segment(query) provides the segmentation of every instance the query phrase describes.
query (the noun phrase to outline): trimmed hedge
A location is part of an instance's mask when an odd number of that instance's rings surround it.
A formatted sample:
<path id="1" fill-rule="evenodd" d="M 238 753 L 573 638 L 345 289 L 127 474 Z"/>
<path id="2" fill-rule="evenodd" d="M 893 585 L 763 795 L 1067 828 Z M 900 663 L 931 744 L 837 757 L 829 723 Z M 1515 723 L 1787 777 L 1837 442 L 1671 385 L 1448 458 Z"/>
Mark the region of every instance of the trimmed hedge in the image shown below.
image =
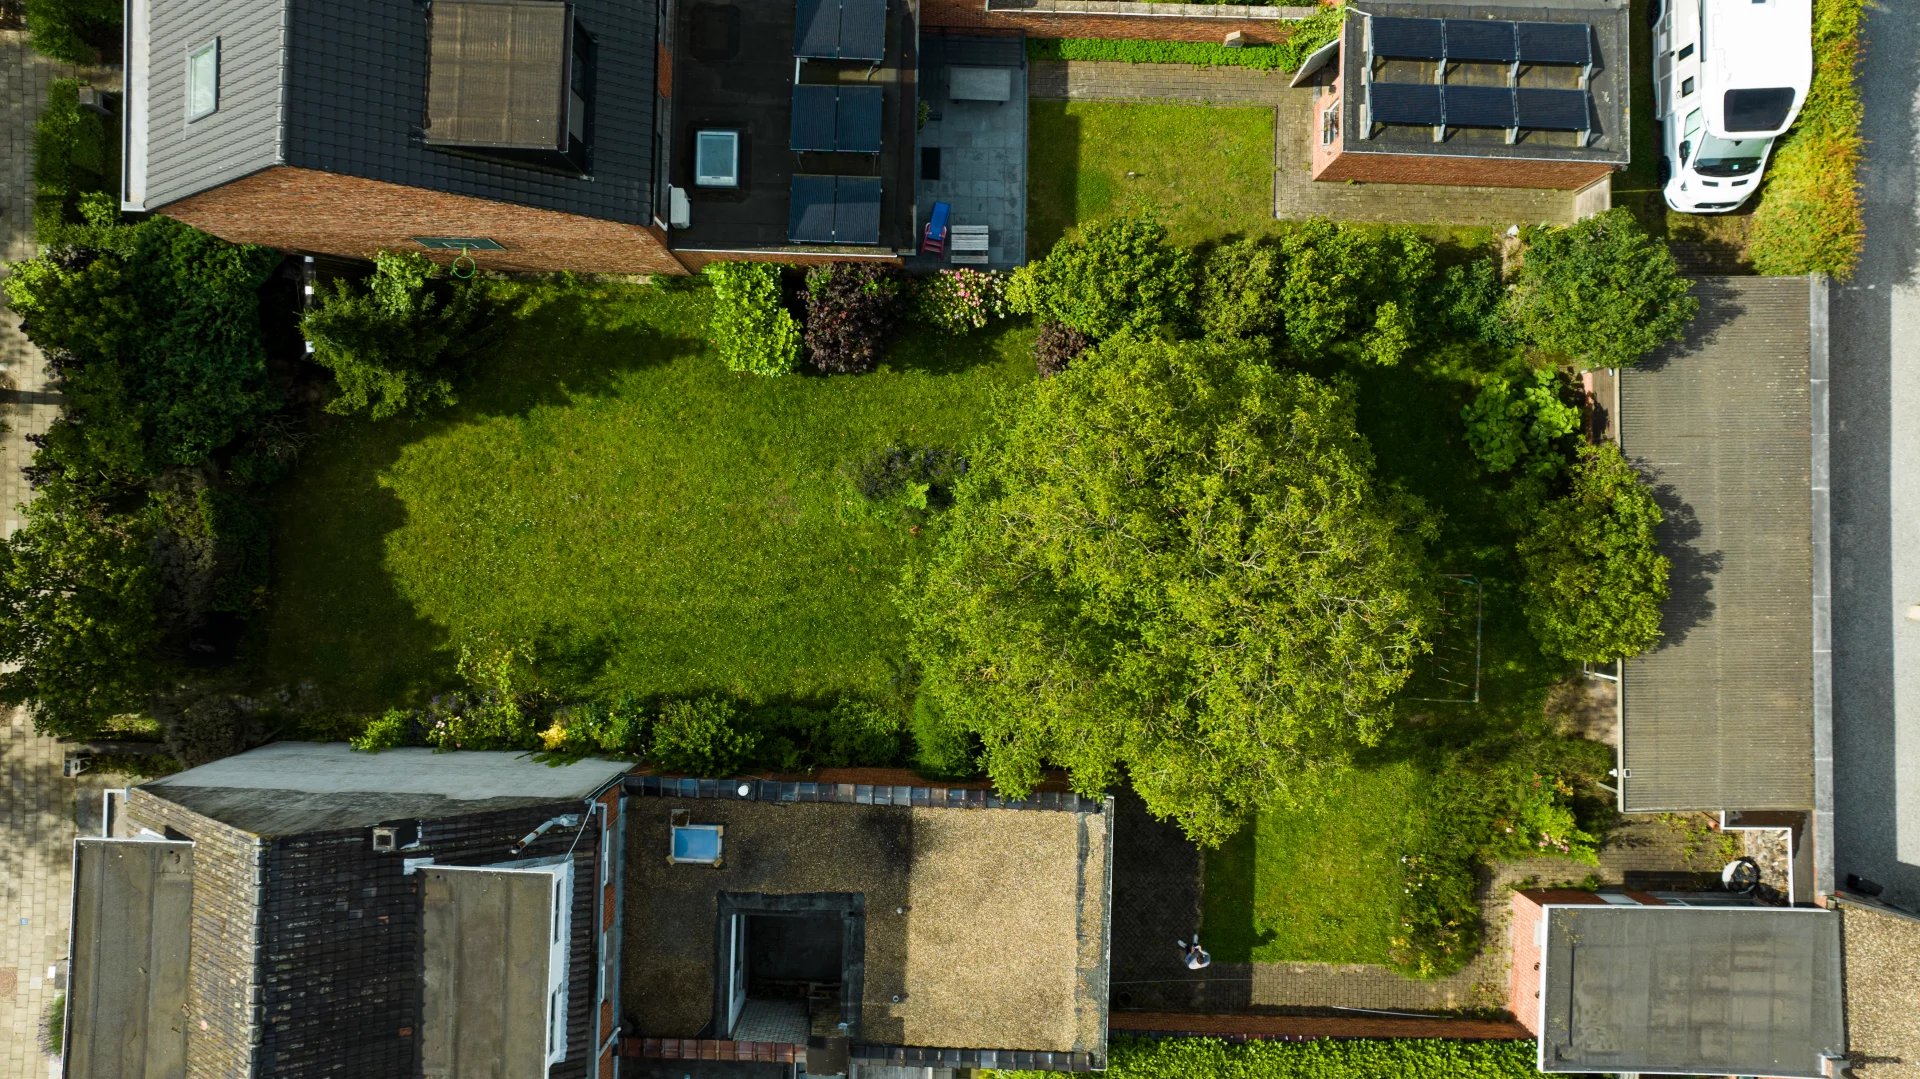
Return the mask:
<path id="1" fill-rule="evenodd" d="M 1843 280 L 1853 274 L 1865 237 L 1858 177 L 1864 142 L 1860 130 L 1864 113 L 1857 86 L 1861 21 L 1865 0 L 1815 0 L 1813 20 L 1814 75 L 1803 111 L 1778 148 L 1753 215 L 1748 257 L 1762 274 L 1795 275 L 1821 271 Z"/>
<path id="2" fill-rule="evenodd" d="M 1110 1048 L 1108 1079 L 1411 1079 L 1533 1079 L 1538 1076 L 1534 1041 L 1459 1041 L 1438 1039 L 1273 1041 L 1230 1042 L 1209 1038 L 1159 1038 L 1115 1037 Z M 1048 1072 L 986 1072 L 1007 1079 L 1046 1079 Z"/>
<path id="3" fill-rule="evenodd" d="M 1288 37 L 1279 45 L 1251 45 L 1233 48 L 1210 43 L 1082 38 L 1028 38 L 1029 59 L 1184 64 L 1206 67 L 1243 67 L 1264 70 L 1296 71 L 1312 52 L 1336 37 L 1344 19 L 1344 6 L 1337 3 L 1295 23 Z"/>
<path id="4" fill-rule="evenodd" d="M 36 238 L 43 244 L 58 244 L 63 226 L 83 223 L 82 198 L 93 192 L 108 197 L 117 215 L 118 159 L 118 132 L 111 119 L 80 105 L 78 95 L 84 84 L 81 79 L 58 79 L 49 85 L 47 102 L 36 122 L 34 137 L 34 222 Z"/>

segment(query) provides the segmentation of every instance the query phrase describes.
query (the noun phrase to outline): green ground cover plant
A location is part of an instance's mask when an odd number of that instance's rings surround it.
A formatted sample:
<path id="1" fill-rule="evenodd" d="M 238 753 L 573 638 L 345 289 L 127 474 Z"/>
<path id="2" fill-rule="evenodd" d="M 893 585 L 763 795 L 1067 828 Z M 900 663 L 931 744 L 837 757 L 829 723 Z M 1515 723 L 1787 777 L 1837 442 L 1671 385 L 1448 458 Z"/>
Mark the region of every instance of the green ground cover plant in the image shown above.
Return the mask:
<path id="1" fill-rule="evenodd" d="M 1187 245 L 1239 235 L 1268 234 L 1284 229 L 1272 216 L 1274 137 L 1272 109 L 1125 103 L 1035 101 L 1029 102 L 1029 156 L 1028 249 L 1031 257 L 1042 257 L 1068 229 L 1111 215 L 1152 208 L 1174 242 Z"/>
<path id="2" fill-rule="evenodd" d="M 1110 1045 L 1108 1074 L 1116 1079 L 1400 1079 L 1532 1079 L 1538 1075 L 1536 1045 L 1532 1040 L 1494 1041 L 1331 1039 L 1307 1041 L 1228 1041 L 1206 1038 L 1115 1036 Z M 1042 1072 L 989 1072 L 1004 1079 L 1046 1079 Z"/>
<path id="3" fill-rule="evenodd" d="M 1343 4 L 1332 4 L 1288 25 L 1288 36 L 1278 45 L 1248 45 L 1233 47 L 1208 43 L 1089 38 L 1028 38 L 1029 59 L 1184 64 L 1204 67 L 1227 66 L 1295 72 L 1313 51 L 1333 40 L 1341 27 L 1345 12 Z"/>
<path id="4" fill-rule="evenodd" d="M 418 707 L 455 685 L 459 645 L 476 641 L 531 642 L 542 689 L 563 702 L 624 690 L 646 700 L 718 692 L 750 703 L 895 696 L 906 632 L 890 596 L 902 564 L 924 552 L 938 529 L 865 509 L 842 470 L 892 445 L 961 449 L 981 429 L 993 396 L 1031 379 L 1031 330 L 1013 327 L 956 337 L 909 327 L 879 371 L 855 377 L 742 378 L 727 371 L 706 340 L 715 301 L 707 288 L 515 284 L 502 286 L 513 311 L 453 408 L 426 418 L 336 425 L 317 436 L 273 504 L 279 549 L 273 611 L 255 654 L 264 684 L 312 682 L 327 712 L 374 716 L 395 705 Z"/>
<path id="5" fill-rule="evenodd" d="M 1777 146 L 1753 215 L 1749 254 L 1755 269 L 1764 274 L 1799 274 L 1819 271 L 1843 280 L 1852 274 L 1865 238 L 1860 195 L 1859 170 L 1864 143 L 1860 130 L 1864 112 L 1858 89 L 1860 25 L 1866 0 L 1814 0 L 1813 29 L 1814 71 L 1806 103 L 1798 119 Z"/>

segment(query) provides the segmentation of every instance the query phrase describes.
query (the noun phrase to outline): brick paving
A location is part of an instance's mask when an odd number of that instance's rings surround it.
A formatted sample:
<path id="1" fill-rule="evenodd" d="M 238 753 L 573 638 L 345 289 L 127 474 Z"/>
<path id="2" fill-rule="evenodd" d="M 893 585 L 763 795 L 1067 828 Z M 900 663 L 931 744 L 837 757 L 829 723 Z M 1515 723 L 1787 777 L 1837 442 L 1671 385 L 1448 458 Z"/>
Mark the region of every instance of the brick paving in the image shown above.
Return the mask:
<path id="1" fill-rule="evenodd" d="M 1290 77 L 1280 73 L 1240 68 L 1215 68 L 1176 64 L 1139 64 L 1118 62 L 1068 61 L 1033 61 L 1029 66 L 1030 95 L 1035 98 L 1061 100 L 1159 101 L 1242 105 L 1278 103 Z"/>

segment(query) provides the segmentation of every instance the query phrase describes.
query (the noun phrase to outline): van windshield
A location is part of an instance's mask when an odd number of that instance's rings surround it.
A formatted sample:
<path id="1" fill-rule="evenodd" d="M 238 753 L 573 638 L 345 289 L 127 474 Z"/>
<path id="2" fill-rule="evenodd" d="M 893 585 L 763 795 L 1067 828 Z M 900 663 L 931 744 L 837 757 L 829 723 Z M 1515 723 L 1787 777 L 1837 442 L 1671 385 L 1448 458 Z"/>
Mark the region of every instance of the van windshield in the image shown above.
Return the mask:
<path id="1" fill-rule="evenodd" d="M 1702 142 L 1693 168 L 1702 176 L 1715 177 L 1729 177 L 1747 175 L 1758 170 L 1771 141 L 1766 139 L 1729 140 L 1708 135 Z"/>

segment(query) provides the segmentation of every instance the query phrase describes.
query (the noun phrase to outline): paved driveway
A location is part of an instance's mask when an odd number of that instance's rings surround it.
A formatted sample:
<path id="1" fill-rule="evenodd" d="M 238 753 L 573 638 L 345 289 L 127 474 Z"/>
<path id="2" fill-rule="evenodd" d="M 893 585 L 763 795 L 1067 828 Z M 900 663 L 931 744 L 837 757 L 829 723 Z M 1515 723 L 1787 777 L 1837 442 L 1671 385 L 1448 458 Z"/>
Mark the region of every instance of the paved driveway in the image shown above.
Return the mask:
<path id="1" fill-rule="evenodd" d="M 1883 885 L 1886 900 L 1920 912 L 1920 621 L 1907 615 L 1920 600 L 1920 285 L 1916 285 L 1916 108 L 1920 106 L 1920 31 L 1907 4 L 1869 5 L 1862 91 L 1866 105 L 1867 165 L 1864 175 L 1868 245 L 1858 275 L 1832 291 L 1832 419 L 1836 875 L 1843 890 L 1850 872 Z"/>

